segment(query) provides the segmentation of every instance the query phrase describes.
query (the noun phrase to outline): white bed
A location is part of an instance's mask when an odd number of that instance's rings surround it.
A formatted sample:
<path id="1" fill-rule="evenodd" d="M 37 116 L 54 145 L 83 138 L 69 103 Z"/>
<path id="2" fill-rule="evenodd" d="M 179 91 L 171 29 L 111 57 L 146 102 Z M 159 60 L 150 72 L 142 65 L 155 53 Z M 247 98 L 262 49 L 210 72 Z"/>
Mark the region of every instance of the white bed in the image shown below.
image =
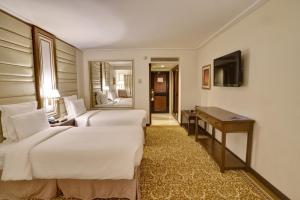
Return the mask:
<path id="1" fill-rule="evenodd" d="M 106 126 L 123 126 L 127 125 L 131 126 L 134 125 L 142 127 L 146 127 L 146 111 L 142 110 L 133 109 L 129 110 L 97 110 L 87 111 L 84 104 L 82 99 L 77 99 L 77 95 L 72 95 L 74 96 L 64 97 L 68 117 L 75 117 L 76 125 L 80 127 L 93 126 L 99 127 Z"/>
<path id="2" fill-rule="evenodd" d="M 103 127 L 101 129 L 90 127 L 81 128 L 75 127 L 59 127 L 49 128 L 13 144 L 6 148 L 5 147 L 3 171 L 1 179 L 5 181 L 12 180 L 53 179 L 71 179 L 100 180 L 109 179 L 113 180 L 126 179 L 132 179 L 134 175 L 134 171 L 135 167 L 139 166 L 143 155 L 143 142 L 141 136 L 143 131 L 141 127 L 133 126 Z M 118 134 L 121 130 L 124 134 Z"/>
<path id="3" fill-rule="evenodd" d="M 103 108 L 104 107 L 118 106 L 121 107 L 129 107 L 133 105 L 132 98 L 115 98 L 117 99 L 112 100 L 114 101 L 110 100 L 106 103 L 104 104 L 96 104 L 95 107 Z"/>
<path id="4" fill-rule="evenodd" d="M 134 125 L 142 127 L 146 127 L 146 112 L 143 110 L 91 110 L 93 111 L 88 111 L 85 113 L 75 118 L 76 124 L 78 127 L 93 126 L 99 127 L 106 126 L 119 126 Z"/>
<path id="5" fill-rule="evenodd" d="M 0 170 L 4 169 L 3 168 L 5 153 L 6 149 L 10 147 L 8 146 L 12 144 L 6 143 L 0 143 Z"/>
<path id="6" fill-rule="evenodd" d="M 50 127 L 47 118 L 45 111 L 36 109 L 36 103 L 24 103 L 18 104 L 1 106 L 1 124 L 3 132 L 0 131 L 1 135 L 5 136 L 5 142 L 0 144 L 0 199 L 17 199 L 26 198 L 51 199 L 57 196 L 58 188 L 66 198 L 73 197 L 81 199 L 108 198 L 114 197 L 132 199 L 140 199 L 140 193 L 138 185 L 139 177 L 139 167 L 143 153 L 143 145 L 144 139 L 143 128 L 137 125 L 92 127 L 72 127 L 66 126 Z"/>

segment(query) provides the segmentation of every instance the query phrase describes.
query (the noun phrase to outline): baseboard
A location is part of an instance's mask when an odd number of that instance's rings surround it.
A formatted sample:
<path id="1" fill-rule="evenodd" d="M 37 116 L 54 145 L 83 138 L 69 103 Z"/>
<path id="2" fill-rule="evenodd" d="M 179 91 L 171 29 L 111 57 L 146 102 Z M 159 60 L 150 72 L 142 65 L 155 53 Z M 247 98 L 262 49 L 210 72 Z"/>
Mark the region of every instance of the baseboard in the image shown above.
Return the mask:
<path id="1" fill-rule="evenodd" d="M 286 195 L 279 190 L 268 181 L 256 171 L 252 168 L 251 167 L 249 172 L 258 180 L 267 188 L 273 193 L 280 199 L 283 200 L 290 200 Z"/>

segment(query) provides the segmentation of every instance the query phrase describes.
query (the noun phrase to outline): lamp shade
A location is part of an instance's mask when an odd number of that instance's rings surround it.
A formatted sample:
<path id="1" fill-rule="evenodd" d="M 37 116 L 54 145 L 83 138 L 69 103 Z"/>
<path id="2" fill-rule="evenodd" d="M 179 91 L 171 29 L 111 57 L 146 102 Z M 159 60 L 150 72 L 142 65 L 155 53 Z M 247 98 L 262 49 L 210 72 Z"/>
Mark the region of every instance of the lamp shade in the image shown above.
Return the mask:
<path id="1" fill-rule="evenodd" d="M 54 90 L 49 91 L 49 93 L 47 93 L 46 97 L 50 99 L 54 99 L 59 98 L 61 97 L 59 91 L 56 89 L 52 89 Z"/>

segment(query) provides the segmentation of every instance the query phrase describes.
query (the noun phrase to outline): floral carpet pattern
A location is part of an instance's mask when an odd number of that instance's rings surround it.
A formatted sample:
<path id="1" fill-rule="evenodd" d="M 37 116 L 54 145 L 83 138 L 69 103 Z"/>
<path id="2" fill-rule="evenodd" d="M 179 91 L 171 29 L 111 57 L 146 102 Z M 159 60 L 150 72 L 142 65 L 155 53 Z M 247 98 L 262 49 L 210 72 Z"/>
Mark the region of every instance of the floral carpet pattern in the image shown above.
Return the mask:
<path id="1" fill-rule="evenodd" d="M 220 173 L 219 167 L 200 145 L 194 141 L 194 138 L 188 137 L 186 131 L 182 128 L 178 126 L 152 126 L 147 128 L 146 138 L 146 142 L 144 150 L 144 155 L 141 166 L 140 186 L 141 190 L 142 200 L 232 200 L 271 200 L 272 198 L 261 188 L 251 180 L 245 172 L 241 171 L 235 171 L 231 170 L 224 173 Z M 62 196 L 53 200 L 65 200 Z"/>
<path id="2" fill-rule="evenodd" d="M 146 143 L 144 151 L 144 155 L 141 167 L 141 179 L 140 181 L 142 200 L 183 200 L 188 199 L 195 200 L 202 199 L 213 200 L 226 199 L 230 200 L 239 199 L 247 200 L 258 199 L 267 200 L 272 198 L 258 186 L 242 171 L 226 171 L 224 174 L 220 173 L 219 167 L 201 146 L 201 145 L 195 142 L 194 138 L 188 137 L 186 131 L 182 128 L 178 126 L 166 126 L 164 127 L 155 126 L 147 128 Z"/>

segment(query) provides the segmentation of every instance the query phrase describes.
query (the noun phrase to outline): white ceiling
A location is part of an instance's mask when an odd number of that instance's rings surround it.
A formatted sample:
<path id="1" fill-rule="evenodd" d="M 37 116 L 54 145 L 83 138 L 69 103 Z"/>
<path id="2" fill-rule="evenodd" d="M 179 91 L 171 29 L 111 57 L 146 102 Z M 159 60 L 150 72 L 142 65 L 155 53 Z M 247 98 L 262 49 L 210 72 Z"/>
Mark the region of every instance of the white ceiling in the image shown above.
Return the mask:
<path id="1" fill-rule="evenodd" d="M 195 48 L 220 29 L 250 7 L 261 0 L 151 0 L 90 0 L 86 1 L 82 0 L 0 0 L 0 7 L 4 10 L 44 29 L 54 34 L 58 37 L 81 49 L 88 48 Z"/>

